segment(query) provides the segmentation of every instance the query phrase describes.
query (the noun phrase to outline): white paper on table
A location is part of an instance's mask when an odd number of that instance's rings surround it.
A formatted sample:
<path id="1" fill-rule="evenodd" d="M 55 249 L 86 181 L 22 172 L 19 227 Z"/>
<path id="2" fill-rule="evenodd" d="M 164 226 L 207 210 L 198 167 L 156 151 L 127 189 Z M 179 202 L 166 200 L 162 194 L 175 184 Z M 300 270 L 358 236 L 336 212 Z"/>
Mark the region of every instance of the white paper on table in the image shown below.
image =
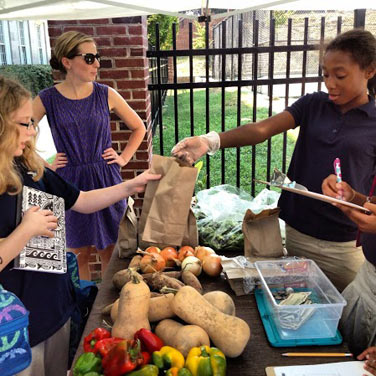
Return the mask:
<path id="1" fill-rule="evenodd" d="M 359 376 L 366 375 L 373 376 L 363 368 L 364 362 L 362 361 L 349 361 L 347 362 L 328 363 L 312 365 L 294 366 L 278 367 L 274 367 L 275 376 Z"/>

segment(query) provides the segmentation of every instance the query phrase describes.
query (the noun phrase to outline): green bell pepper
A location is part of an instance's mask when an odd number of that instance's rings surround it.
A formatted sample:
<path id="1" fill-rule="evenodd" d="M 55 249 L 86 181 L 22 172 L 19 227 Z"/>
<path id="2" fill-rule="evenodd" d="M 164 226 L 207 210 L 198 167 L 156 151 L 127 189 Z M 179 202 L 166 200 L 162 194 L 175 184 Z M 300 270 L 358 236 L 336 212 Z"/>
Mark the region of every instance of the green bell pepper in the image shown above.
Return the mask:
<path id="1" fill-rule="evenodd" d="M 100 374 L 102 370 L 102 363 L 101 358 L 97 356 L 93 353 L 92 352 L 88 352 L 80 355 L 75 364 L 73 370 L 73 375 L 76 376 L 86 376 L 88 373 L 93 372 Z"/>

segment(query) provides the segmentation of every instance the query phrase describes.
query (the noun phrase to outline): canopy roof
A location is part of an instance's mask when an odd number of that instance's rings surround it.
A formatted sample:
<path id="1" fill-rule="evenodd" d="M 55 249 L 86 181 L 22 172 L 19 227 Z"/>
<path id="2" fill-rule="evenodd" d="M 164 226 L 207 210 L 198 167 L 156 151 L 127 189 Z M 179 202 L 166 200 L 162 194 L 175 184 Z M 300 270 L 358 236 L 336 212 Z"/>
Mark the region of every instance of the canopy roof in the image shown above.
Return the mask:
<path id="1" fill-rule="evenodd" d="M 117 0 L 0 0 L 0 20 L 31 19 L 41 20 L 43 19 L 54 20 L 87 19 L 121 17 L 126 17 L 155 14 L 177 15 L 197 20 L 197 15 L 189 14 L 178 14 L 180 12 L 198 9 L 202 9 L 202 15 L 207 14 L 207 8 L 226 9 L 231 5 L 231 10 L 225 13 L 213 15 L 212 19 L 237 13 L 260 9 L 269 10 L 337 10 L 370 9 L 376 9 L 376 0 L 357 0 L 356 2 L 347 0 L 229 0 Z"/>

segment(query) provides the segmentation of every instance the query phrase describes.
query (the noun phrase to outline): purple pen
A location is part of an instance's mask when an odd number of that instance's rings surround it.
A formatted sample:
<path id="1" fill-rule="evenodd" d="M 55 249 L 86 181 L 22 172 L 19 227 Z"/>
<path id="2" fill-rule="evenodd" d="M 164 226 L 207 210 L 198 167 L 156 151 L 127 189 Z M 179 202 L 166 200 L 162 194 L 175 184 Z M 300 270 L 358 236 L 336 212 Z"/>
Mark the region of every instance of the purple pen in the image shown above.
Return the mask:
<path id="1" fill-rule="evenodd" d="M 342 178 L 341 169 L 340 159 L 337 157 L 334 161 L 334 171 L 336 175 L 337 179 L 336 180 L 337 183 L 341 183 L 342 182 Z M 340 190 L 339 191 L 339 195 L 340 196 L 336 197 L 342 200 L 343 200 L 343 193 L 344 193 L 342 189 Z"/>

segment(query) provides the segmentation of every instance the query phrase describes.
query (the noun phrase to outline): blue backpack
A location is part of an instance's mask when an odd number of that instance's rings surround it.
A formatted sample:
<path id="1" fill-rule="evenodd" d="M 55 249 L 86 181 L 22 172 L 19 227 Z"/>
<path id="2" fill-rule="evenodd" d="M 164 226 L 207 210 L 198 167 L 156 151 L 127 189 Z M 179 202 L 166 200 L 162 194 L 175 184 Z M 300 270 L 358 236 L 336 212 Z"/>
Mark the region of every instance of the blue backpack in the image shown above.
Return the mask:
<path id="1" fill-rule="evenodd" d="M 30 365 L 31 361 L 31 349 L 29 343 L 28 333 L 29 313 L 16 295 L 4 289 L 0 283 L 0 375 L 5 376 L 10 376 L 22 371 Z"/>

